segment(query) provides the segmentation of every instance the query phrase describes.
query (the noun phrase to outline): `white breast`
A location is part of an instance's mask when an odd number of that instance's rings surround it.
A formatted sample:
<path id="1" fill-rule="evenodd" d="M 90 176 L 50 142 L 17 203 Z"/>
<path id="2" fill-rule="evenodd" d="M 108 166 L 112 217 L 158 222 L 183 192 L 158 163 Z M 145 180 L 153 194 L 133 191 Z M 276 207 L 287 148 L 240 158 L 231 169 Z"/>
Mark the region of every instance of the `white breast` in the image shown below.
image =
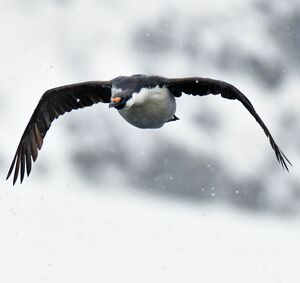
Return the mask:
<path id="1" fill-rule="evenodd" d="M 166 122 L 173 118 L 176 110 L 176 104 L 174 96 L 170 92 L 166 87 L 157 87 L 149 89 L 145 88 L 141 89 L 139 93 L 133 93 L 132 98 L 127 101 L 125 108 L 119 111 L 120 115 L 128 122 L 133 125 L 140 128 L 159 128 L 163 126 Z"/>

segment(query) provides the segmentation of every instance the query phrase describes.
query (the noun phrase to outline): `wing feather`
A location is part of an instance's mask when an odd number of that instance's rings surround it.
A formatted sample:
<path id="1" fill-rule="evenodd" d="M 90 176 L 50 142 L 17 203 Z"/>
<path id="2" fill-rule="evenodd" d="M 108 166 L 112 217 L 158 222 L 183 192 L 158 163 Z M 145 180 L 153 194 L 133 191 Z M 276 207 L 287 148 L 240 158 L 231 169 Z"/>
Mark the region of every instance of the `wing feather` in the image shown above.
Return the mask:
<path id="1" fill-rule="evenodd" d="M 170 91 L 176 97 L 180 97 L 183 93 L 202 96 L 211 94 L 215 95 L 220 94 L 224 98 L 233 100 L 237 100 L 241 102 L 251 114 L 262 128 L 264 132 L 269 139 L 270 144 L 274 151 L 277 159 L 284 169 L 289 171 L 288 164 L 292 165 L 291 163 L 276 143 L 273 138 L 270 132 L 260 117 L 247 97 L 238 89 L 234 86 L 230 84 L 223 81 L 215 80 L 207 78 L 195 77 L 190 78 L 170 79 L 166 79 L 166 85 Z"/>
<path id="2" fill-rule="evenodd" d="M 7 180 L 14 171 L 13 183 L 14 185 L 20 173 L 20 180 L 22 183 L 26 171 L 28 177 L 31 171 L 32 163 L 38 158 L 38 150 L 41 150 L 45 136 L 50 127 L 52 122 L 60 116 L 67 112 L 81 108 L 87 107 L 100 102 L 109 103 L 111 96 L 111 82 L 109 81 L 99 82 L 97 81 L 87 82 L 69 85 L 48 90 L 42 96 L 28 123 L 22 136 L 13 160 L 7 175 Z"/>

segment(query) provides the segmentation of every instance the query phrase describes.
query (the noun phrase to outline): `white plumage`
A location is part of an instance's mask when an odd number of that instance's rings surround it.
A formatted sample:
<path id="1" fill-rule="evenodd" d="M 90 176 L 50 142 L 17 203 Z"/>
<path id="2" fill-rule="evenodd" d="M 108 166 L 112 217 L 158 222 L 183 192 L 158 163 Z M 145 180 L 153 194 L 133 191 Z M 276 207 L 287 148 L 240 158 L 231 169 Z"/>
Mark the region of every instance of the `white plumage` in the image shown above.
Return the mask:
<path id="1" fill-rule="evenodd" d="M 8 172 L 7 177 L 8 179 L 14 170 L 13 185 L 20 175 L 20 181 L 22 182 L 25 175 L 25 169 L 28 176 L 31 171 L 32 163 L 37 159 L 38 153 L 42 146 L 46 134 L 52 122 L 61 115 L 67 112 L 92 105 L 100 102 L 108 104 L 110 108 L 115 108 L 127 122 L 139 128 L 145 129 L 162 127 L 166 122 L 179 120 L 175 115 L 176 105 L 175 98 L 180 97 L 183 93 L 195 96 L 201 96 L 211 94 L 215 95 L 220 94 L 223 98 L 240 101 L 262 128 L 267 137 L 279 163 L 288 171 L 290 162 L 275 142 L 270 132 L 258 114 L 249 100 L 242 92 L 232 85 L 222 81 L 199 77 L 183 78 L 168 78 L 157 76 L 151 76 L 138 74 L 131 76 L 120 76 L 109 81 L 93 81 L 80 83 L 59 87 L 46 91 L 41 98 L 28 123 L 22 136 L 13 160 Z"/>
<path id="2" fill-rule="evenodd" d="M 127 101 L 125 107 L 119 111 L 120 115 L 128 122 L 133 125 L 139 128 L 159 128 L 163 126 L 166 122 L 172 119 L 175 113 L 176 109 L 176 102 L 174 97 L 166 87 L 157 87 L 149 89 L 150 88 L 143 88 L 137 93 L 133 93 L 131 98 Z"/>

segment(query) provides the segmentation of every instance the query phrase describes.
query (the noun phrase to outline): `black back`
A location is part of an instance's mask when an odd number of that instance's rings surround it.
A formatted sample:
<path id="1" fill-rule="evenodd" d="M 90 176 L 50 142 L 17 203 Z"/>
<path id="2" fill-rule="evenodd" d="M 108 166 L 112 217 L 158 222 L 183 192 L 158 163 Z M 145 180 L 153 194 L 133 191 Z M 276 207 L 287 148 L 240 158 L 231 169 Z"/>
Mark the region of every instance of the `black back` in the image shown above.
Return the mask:
<path id="1" fill-rule="evenodd" d="M 111 81 L 112 83 L 112 87 L 118 88 L 123 90 L 128 89 L 132 90 L 132 92 L 138 92 L 143 88 L 154 88 L 157 86 L 161 87 L 165 85 L 166 81 L 166 78 L 158 76 L 150 76 L 139 74 L 135 74 L 137 75 L 129 76 L 120 76 L 115 78 Z"/>

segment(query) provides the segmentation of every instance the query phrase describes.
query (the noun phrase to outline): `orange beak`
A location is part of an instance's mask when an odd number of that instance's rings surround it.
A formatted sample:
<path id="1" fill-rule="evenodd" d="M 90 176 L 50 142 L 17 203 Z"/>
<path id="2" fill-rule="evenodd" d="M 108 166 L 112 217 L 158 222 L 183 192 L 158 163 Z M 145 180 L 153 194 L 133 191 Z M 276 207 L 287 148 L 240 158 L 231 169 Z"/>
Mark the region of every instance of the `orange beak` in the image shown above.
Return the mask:
<path id="1" fill-rule="evenodd" d="M 121 101 L 121 97 L 114 97 L 116 98 L 112 98 L 111 101 L 115 103 L 119 103 Z"/>

